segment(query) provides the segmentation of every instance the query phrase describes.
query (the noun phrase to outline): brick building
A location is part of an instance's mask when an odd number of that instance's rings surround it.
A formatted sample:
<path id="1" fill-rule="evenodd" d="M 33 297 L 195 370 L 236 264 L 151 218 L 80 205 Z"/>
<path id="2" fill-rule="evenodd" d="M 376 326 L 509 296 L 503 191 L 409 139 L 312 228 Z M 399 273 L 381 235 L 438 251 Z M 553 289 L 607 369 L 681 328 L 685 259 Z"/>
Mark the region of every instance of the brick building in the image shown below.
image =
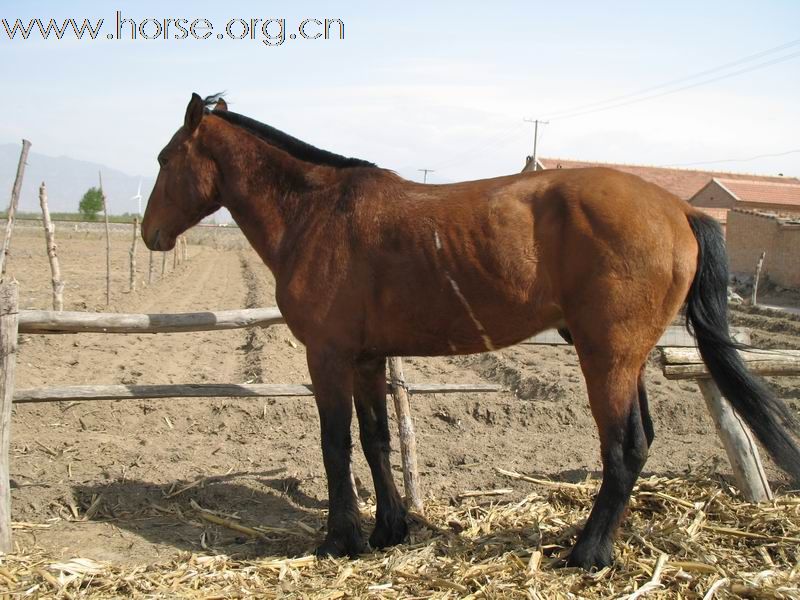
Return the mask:
<path id="1" fill-rule="evenodd" d="M 754 210 L 745 210 L 733 207 L 728 213 L 728 222 L 727 249 L 732 273 L 741 276 L 749 276 L 753 274 L 757 260 L 762 252 L 766 253 L 762 274 L 774 283 L 785 287 L 800 288 L 800 218 L 794 219 Z"/>
<path id="2" fill-rule="evenodd" d="M 714 177 L 688 201 L 694 206 L 721 209 L 730 209 L 734 208 L 764 210 L 786 215 L 800 214 L 800 182 L 794 182 L 790 180 L 778 182 L 752 179 L 735 179 Z"/>

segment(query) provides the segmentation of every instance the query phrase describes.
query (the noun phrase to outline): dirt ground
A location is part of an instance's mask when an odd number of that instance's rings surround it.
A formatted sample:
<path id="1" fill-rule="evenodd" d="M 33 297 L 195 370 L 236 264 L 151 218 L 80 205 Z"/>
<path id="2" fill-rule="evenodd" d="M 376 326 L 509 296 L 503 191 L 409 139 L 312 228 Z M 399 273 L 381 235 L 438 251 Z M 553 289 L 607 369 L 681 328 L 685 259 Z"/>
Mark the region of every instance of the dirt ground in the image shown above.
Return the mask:
<path id="1" fill-rule="evenodd" d="M 122 563 L 149 563 L 187 551 L 210 551 L 242 556 L 302 554 L 314 548 L 323 525 L 326 491 L 315 405 L 312 398 L 193 399 L 16 405 L 12 419 L 11 472 L 15 543 L 24 548 L 39 546 L 55 557 L 77 556 Z M 569 347 L 527 346 L 467 357 L 407 359 L 406 378 L 420 382 L 500 382 L 507 390 L 496 394 L 455 394 L 412 397 L 424 493 L 440 498 L 454 497 L 463 490 L 513 488 L 510 500 L 531 491 L 533 485 L 503 478 L 495 467 L 574 482 L 599 473 L 599 448 L 575 352 Z M 20 340 L 16 384 L 18 389 L 72 384 L 229 382 L 301 383 L 309 381 L 303 350 L 283 325 L 262 330 L 160 335 L 22 335 Z M 98 233 L 76 231 L 57 231 L 62 270 L 66 281 L 65 309 L 125 312 L 170 312 L 274 306 L 274 285 L 270 273 L 235 232 L 226 232 L 225 244 L 205 236 L 205 244 L 190 244 L 190 259 L 173 270 L 170 256 L 162 279 L 160 255 L 156 259 L 156 280 L 146 286 L 148 253 L 139 243 L 137 293 L 127 293 L 129 236 L 119 232 L 113 240 L 113 292 L 111 306 L 105 307 L 105 246 Z M 697 471 L 727 475 L 730 469 L 695 383 L 666 381 L 654 359 L 648 369 L 648 386 L 657 437 L 644 473 L 677 474 Z M 42 237 L 35 229 L 20 229 L 13 240 L 8 272 L 19 280 L 21 308 L 50 309 L 50 275 Z M 752 328 L 755 345 L 800 348 L 800 317 L 779 317 L 753 308 L 735 311 L 735 323 Z M 233 532 L 190 518 L 194 504 L 274 531 L 256 544 Z M 369 472 L 359 448 L 354 449 L 354 467 L 365 500 L 372 494 Z M 800 379 L 782 379 L 773 387 L 798 410 Z M 769 477 L 780 487 L 783 476 L 768 463 Z M 397 481 L 400 486 L 399 453 L 393 453 Z"/>

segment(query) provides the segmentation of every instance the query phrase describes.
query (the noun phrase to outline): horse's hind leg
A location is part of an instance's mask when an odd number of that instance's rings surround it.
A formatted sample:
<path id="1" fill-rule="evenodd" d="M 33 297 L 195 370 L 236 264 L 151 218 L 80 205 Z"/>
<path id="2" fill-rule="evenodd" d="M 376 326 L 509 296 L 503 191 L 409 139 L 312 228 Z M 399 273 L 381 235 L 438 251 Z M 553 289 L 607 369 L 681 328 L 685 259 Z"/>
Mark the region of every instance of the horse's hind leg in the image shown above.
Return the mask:
<path id="1" fill-rule="evenodd" d="M 371 358 L 357 361 L 355 367 L 354 396 L 359 425 L 361 444 L 372 474 L 376 495 L 376 522 L 374 530 L 369 539 L 370 545 L 374 548 L 382 548 L 400 543 L 404 540 L 408 532 L 405 508 L 396 487 L 391 470 L 390 457 L 390 437 L 386 401 L 386 358 Z"/>
<path id="2" fill-rule="evenodd" d="M 579 566 L 586 569 L 599 568 L 610 565 L 613 558 L 613 543 L 617 527 L 622 518 L 633 487 L 646 460 L 648 447 L 648 437 L 640 409 L 638 385 L 638 375 L 641 365 L 618 356 L 611 356 L 605 352 L 586 352 L 586 346 L 581 357 L 581 342 L 576 338 L 576 345 L 586 380 L 591 408 L 599 430 L 603 467 L 603 480 L 588 520 L 568 560 L 569 566 Z"/>
<path id="3" fill-rule="evenodd" d="M 357 502 L 353 490 L 350 477 L 352 444 L 350 427 L 352 418 L 353 363 L 334 351 L 308 348 L 307 359 L 320 419 L 322 451 L 328 486 L 329 510 L 326 539 L 316 552 L 319 556 L 355 556 L 364 551 L 364 545 Z"/>
<path id="4" fill-rule="evenodd" d="M 645 366 L 643 365 L 639 372 L 637 384 L 639 407 L 644 431 L 648 448 L 652 445 L 655 435 L 654 429 L 649 409 L 649 402 L 644 379 L 645 371 Z"/>

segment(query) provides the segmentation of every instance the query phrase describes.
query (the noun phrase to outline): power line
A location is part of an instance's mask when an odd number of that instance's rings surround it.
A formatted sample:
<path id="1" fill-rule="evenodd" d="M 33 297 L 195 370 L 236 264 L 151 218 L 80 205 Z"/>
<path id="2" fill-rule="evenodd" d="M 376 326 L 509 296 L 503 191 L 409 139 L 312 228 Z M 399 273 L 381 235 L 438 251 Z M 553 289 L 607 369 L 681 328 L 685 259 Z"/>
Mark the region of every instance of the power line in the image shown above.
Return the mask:
<path id="1" fill-rule="evenodd" d="M 800 51 L 788 55 L 723 75 L 713 78 L 667 91 L 620 103 L 600 108 L 565 115 L 551 120 L 565 120 L 585 115 L 609 110 L 665 96 L 669 95 L 718 81 L 724 79 L 783 62 L 800 56 Z"/>
<path id="2" fill-rule="evenodd" d="M 681 83 L 695 79 L 751 61 L 800 44 L 800 39 L 796 39 L 772 48 L 755 53 L 730 62 L 695 73 L 636 91 L 618 96 L 573 107 L 569 109 L 562 109 L 550 114 L 550 118 L 556 119 L 561 117 L 558 115 L 564 115 L 607 104 L 613 103 L 624 100 Z"/>
<path id="3" fill-rule="evenodd" d="M 699 161 L 684 163 L 676 163 L 665 165 L 667 167 L 685 167 L 699 165 L 733 162 L 746 162 L 759 159 L 779 157 L 797 153 L 800 153 L 800 148 L 777 153 L 763 154 L 746 158 L 733 158 L 704 161 Z"/>
<path id="4" fill-rule="evenodd" d="M 800 56 L 800 51 L 781 56 L 717 76 L 705 79 L 680 87 L 641 97 L 636 97 L 647 93 L 727 69 L 800 44 L 800 38 L 778 46 L 690 75 L 631 93 L 553 113 L 548 120 L 565 120 L 598 112 L 610 110 L 669 95 L 753 71 L 786 61 Z M 462 163 L 477 150 L 485 150 L 516 141 L 507 135 L 516 127 L 508 127 L 487 142 L 479 142 L 450 160 L 438 166 L 438 170 L 446 170 Z"/>
<path id="5" fill-rule="evenodd" d="M 467 159 L 474 155 L 478 151 L 484 152 L 489 149 L 504 146 L 517 139 L 511 135 L 515 130 L 520 132 L 521 126 L 515 123 L 514 125 L 505 128 L 495 135 L 483 141 L 478 142 L 469 146 L 464 150 L 448 160 L 436 166 L 437 170 L 441 171 L 450 169 L 463 163 Z"/>

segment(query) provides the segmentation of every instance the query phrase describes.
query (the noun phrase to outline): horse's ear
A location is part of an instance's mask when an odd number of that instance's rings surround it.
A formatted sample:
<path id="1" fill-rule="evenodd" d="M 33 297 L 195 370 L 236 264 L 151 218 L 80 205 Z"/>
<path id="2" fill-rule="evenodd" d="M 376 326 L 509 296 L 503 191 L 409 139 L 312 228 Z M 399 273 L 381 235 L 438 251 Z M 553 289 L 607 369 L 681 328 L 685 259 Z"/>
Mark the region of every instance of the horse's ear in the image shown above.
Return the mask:
<path id="1" fill-rule="evenodd" d="M 215 105 L 214 112 L 227 112 L 228 110 L 228 106 L 226 102 L 223 98 L 219 98 Z"/>
<path id="2" fill-rule="evenodd" d="M 199 125 L 205 110 L 205 105 L 203 99 L 198 94 L 194 93 L 187 107 L 185 118 L 184 126 L 189 133 L 193 132 Z"/>

